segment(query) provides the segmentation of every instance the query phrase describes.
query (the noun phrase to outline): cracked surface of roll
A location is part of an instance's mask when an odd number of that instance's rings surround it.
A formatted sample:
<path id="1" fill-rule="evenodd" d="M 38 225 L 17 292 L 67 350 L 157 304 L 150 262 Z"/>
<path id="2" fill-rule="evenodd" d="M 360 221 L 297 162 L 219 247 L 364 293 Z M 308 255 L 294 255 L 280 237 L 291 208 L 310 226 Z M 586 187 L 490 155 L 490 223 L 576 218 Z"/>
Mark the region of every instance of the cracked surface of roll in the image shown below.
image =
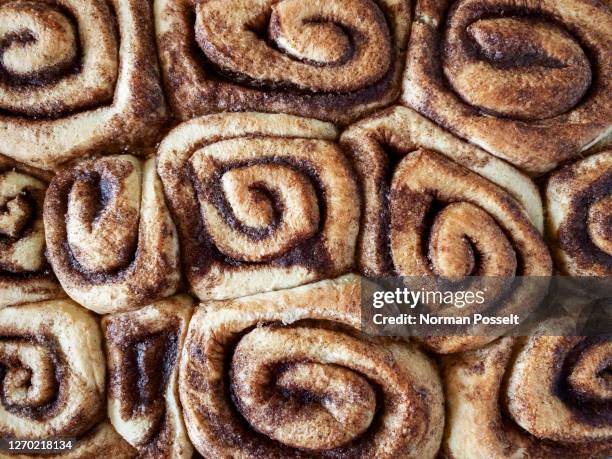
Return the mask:
<path id="1" fill-rule="evenodd" d="M 180 281 L 178 236 L 164 200 L 162 185 L 156 173 L 154 158 L 143 162 L 128 154 L 85 161 L 56 175 L 49 185 L 44 206 L 44 213 L 48 258 L 62 286 L 68 295 L 83 306 L 102 314 L 139 308 L 157 299 L 174 294 Z"/>
<path id="2" fill-rule="evenodd" d="M 162 69 L 170 104 L 182 120 L 221 111 L 256 111 L 290 113 L 344 124 L 395 100 L 399 95 L 410 23 L 410 0 L 314 0 L 307 2 L 296 0 L 267 0 L 263 1 L 217 0 L 202 2 L 191 0 L 155 0 L 156 33 Z"/>
<path id="3" fill-rule="evenodd" d="M 612 151 L 605 151 L 567 166 L 551 175 L 547 184 L 546 193 L 549 233 L 553 242 L 553 252 L 558 266 L 564 274 L 583 276 L 612 276 Z"/>
<path id="4" fill-rule="evenodd" d="M 101 321 L 106 343 L 109 377 L 108 411 L 112 423 L 119 433 L 138 450 L 140 458 L 191 458 L 193 450 L 184 425 L 178 392 L 178 364 L 192 310 L 192 300 L 187 296 L 177 296 L 156 302 L 139 310 L 105 316 Z"/>
<path id="5" fill-rule="evenodd" d="M 444 422 L 443 395 L 436 367 L 423 353 L 409 344 L 391 340 L 366 338 L 358 333 L 360 325 L 360 285 L 358 276 L 350 275 L 331 281 L 325 281 L 284 291 L 261 294 L 229 301 L 204 303 L 194 313 L 182 354 L 179 386 L 187 427 L 192 441 L 202 456 L 247 458 L 320 457 L 434 458 L 439 448 Z"/>
<path id="6" fill-rule="evenodd" d="M 21 440 L 59 438 L 76 439 L 77 445 L 71 452 L 60 457 L 98 457 L 104 451 L 113 450 L 113 456 L 121 458 L 134 457 L 132 449 L 112 428 L 105 419 L 105 365 L 99 324 L 93 314 L 68 300 L 55 300 L 9 307 L 0 310 L 0 386 L 2 394 L 0 401 L 0 438 Z"/>
<path id="7" fill-rule="evenodd" d="M 156 61 L 151 8 L 146 0 L 51 0 L 47 1 L 14 0 L 0 2 L 0 153 L 41 168 L 49 169 L 88 153 L 155 141 L 158 129 L 165 118 L 165 105 Z"/>
<path id="8" fill-rule="evenodd" d="M 43 204 L 48 177 L 40 172 L 20 165 L 6 158 L 0 157 L 0 209 L 4 209 L 0 214 L 0 307 L 54 298 L 61 295 L 61 290 L 46 260 L 45 253 L 45 242 L 43 218 Z"/>
<path id="9" fill-rule="evenodd" d="M 431 1 L 417 1 L 403 84 L 403 101 L 423 114 L 463 138 L 531 173 L 543 173 L 599 143 L 609 144 L 612 131 L 612 107 L 609 103 L 612 91 L 612 14 L 603 4 L 587 0 L 529 0 L 518 2 L 511 0 L 489 0 Z"/>
<path id="10" fill-rule="evenodd" d="M 542 205 L 537 189 L 529 179 L 512 167 L 477 148 L 457 139 L 414 111 L 403 107 L 395 107 L 355 124 L 342 134 L 340 142 L 350 152 L 360 182 L 364 200 L 361 230 L 358 242 L 358 267 L 363 274 L 373 277 L 397 276 L 410 277 L 428 276 L 457 281 L 473 276 L 508 279 L 518 276 L 550 276 L 552 267 L 550 256 L 540 233 L 542 229 Z M 490 336 L 474 337 L 433 337 L 425 342 L 436 352 L 452 352 L 479 345 L 492 340 Z M 527 297 L 533 304 L 537 297 L 534 284 L 516 288 L 509 297 L 506 290 L 500 292 L 497 307 L 509 312 L 522 307 Z"/>
<path id="11" fill-rule="evenodd" d="M 336 142 L 337 132 L 331 124 L 293 116 L 255 113 L 212 115 L 184 123 L 173 130 L 162 142 L 158 151 L 158 171 L 181 238 L 182 262 L 193 292 L 201 299 L 224 299 L 265 291 L 291 287 L 345 273 L 352 268 L 359 222 L 359 198 L 356 181 L 349 163 Z"/>
<path id="12" fill-rule="evenodd" d="M 444 375 L 448 417 L 443 450 L 452 458 L 564 457 L 585 458 L 604 458 L 612 455 L 612 422 L 610 406 L 612 396 L 609 385 L 609 374 L 612 346 L 608 337 L 534 336 L 526 338 L 503 338 L 482 349 L 446 358 Z"/>

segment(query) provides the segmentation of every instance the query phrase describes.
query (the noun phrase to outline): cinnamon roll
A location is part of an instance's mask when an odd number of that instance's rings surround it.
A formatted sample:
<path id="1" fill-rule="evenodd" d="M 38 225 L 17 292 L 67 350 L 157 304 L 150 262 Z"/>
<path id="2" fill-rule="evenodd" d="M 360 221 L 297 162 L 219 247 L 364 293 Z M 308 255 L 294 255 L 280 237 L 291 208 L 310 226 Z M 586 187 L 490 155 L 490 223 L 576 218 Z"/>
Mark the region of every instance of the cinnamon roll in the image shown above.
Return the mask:
<path id="1" fill-rule="evenodd" d="M 138 450 L 139 457 L 191 459 L 193 451 L 185 430 L 177 387 L 179 354 L 183 344 L 192 308 L 192 300 L 186 296 L 178 296 L 159 301 L 139 310 L 106 316 L 101 320 L 106 342 L 110 384 L 109 389 L 108 410 L 111 421 L 119 433 Z"/>
<path id="2" fill-rule="evenodd" d="M 2 395 L 0 399 L 0 438 L 21 440 L 57 438 L 76 439 L 77 446 L 66 457 L 84 457 L 83 452 L 101 452 L 103 448 L 112 448 L 122 457 L 128 457 L 129 446 L 120 438 L 104 420 L 105 382 L 105 368 L 99 323 L 92 314 L 68 300 L 55 300 L 9 307 L 0 310 L 0 387 Z"/>
<path id="3" fill-rule="evenodd" d="M 473 146 L 456 139 L 410 109 L 397 107 L 355 124 L 342 134 L 341 143 L 351 154 L 363 192 L 364 206 L 357 258 L 360 272 L 372 277 L 396 276 L 409 277 L 433 277 L 457 283 L 471 276 L 482 276 L 511 280 L 516 276 L 549 276 L 552 270 L 550 256 L 540 233 L 542 226 L 542 209 L 538 191 L 530 180 L 510 166 Z M 510 292 L 508 287 L 491 296 L 485 306 L 496 306 L 510 312 L 523 307 L 529 297 L 529 303 L 536 303 L 545 292 L 538 292 L 540 285 L 528 283 Z M 492 341 L 493 336 L 433 337 L 425 342 L 436 352 L 453 352 Z"/>
<path id="4" fill-rule="evenodd" d="M 210 115 L 176 127 L 161 143 L 158 153 L 158 170 L 181 238 L 183 266 L 194 293 L 201 299 L 225 299 L 264 291 L 291 287 L 348 272 L 352 266 L 359 221 L 359 196 L 350 164 L 336 143 L 337 133 L 332 125 L 318 121 L 290 116 L 253 113 Z"/>
<path id="5" fill-rule="evenodd" d="M 404 79 L 403 101 L 457 135 L 531 173 L 543 173 L 599 143 L 610 143 L 612 130 L 612 53 L 612 14 L 602 3 L 588 0 L 461 0 L 454 2 L 446 0 L 434 2 L 421 0 L 417 2 Z"/>
<path id="6" fill-rule="evenodd" d="M 443 396 L 437 370 L 430 360 L 412 345 L 389 339 L 368 338 L 358 333 L 360 325 L 360 288 L 358 276 L 350 275 L 331 281 L 325 281 L 284 291 L 268 293 L 227 301 L 205 303 L 194 313 L 182 354 L 179 386 L 187 427 L 193 444 L 204 457 L 319 457 L 434 458 L 438 450 L 444 422 Z"/>
<path id="7" fill-rule="evenodd" d="M 18 164 L 9 159 L 0 156 L 0 308 L 21 303 L 50 299 L 61 295 L 59 286 L 45 258 L 45 246 L 43 216 L 43 204 L 48 177 L 39 171 Z"/>
<path id="8" fill-rule="evenodd" d="M 149 2 L 145 0 L 11 0 L 0 2 L 0 153 L 41 168 L 50 169 L 86 153 L 107 151 L 111 148 L 121 149 L 129 145 L 152 142 L 165 118 L 165 106 L 157 68 Z"/>
<path id="9" fill-rule="evenodd" d="M 554 253 L 558 267 L 565 274 L 581 276 L 612 276 L 612 151 L 605 151 L 567 166 L 551 175 L 546 186 L 546 196 L 549 233 L 553 242 Z"/>
<path id="10" fill-rule="evenodd" d="M 456 459 L 477 457 L 496 458 L 520 457 L 537 458 L 549 457 L 606 458 L 612 454 L 612 440 L 611 395 L 609 381 L 610 362 L 612 358 L 612 344 L 608 338 L 569 336 L 534 336 L 521 338 L 504 338 L 482 349 L 446 358 L 444 377 L 448 417 L 444 445 L 447 455 Z"/>
<path id="11" fill-rule="evenodd" d="M 255 111 L 290 113 L 345 124 L 368 112 L 392 102 L 398 97 L 410 25 L 410 0 L 314 0 L 307 2 L 296 0 L 268 0 L 264 1 L 216 0 L 202 2 L 194 0 L 155 0 L 155 17 L 158 48 L 169 101 L 176 114 L 183 120 L 222 111 Z"/>
<path id="12" fill-rule="evenodd" d="M 161 182 L 156 174 L 153 158 L 142 163 L 132 156 L 122 155 L 84 161 L 70 169 L 63 170 L 54 177 L 48 188 L 44 205 L 44 213 L 48 257 L 53 269 L 66 293 L 81 305 L 101 314 L 139 308 L 155 300 L 175 293 L 180 281 L 178 241 L 175 228 L 165 204 Z"/>

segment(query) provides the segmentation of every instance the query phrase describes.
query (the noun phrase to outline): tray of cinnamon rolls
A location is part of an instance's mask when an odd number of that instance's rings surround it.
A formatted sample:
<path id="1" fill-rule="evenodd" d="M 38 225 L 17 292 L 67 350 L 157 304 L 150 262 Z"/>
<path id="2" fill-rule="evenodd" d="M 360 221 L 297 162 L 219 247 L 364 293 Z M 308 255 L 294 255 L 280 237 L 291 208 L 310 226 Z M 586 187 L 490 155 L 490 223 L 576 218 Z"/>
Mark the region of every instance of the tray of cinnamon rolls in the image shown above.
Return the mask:
<path id="1" fill-rule="evenodd" d="M 363 281 L 368 278 L 411 277 L 454 280 L 471 276 L 611 279 L 612 259 L 612 4 L 603 0 L 0 0 L 0 458 L 467 458 L 606 458 L 612 456 L 612 328 L 597 334 L 546 333 L 547 322 L 528 336 L 374 336 L 363 331 Z M 525 301 L 520 292 L 512 292 L 514 305 Z"/>

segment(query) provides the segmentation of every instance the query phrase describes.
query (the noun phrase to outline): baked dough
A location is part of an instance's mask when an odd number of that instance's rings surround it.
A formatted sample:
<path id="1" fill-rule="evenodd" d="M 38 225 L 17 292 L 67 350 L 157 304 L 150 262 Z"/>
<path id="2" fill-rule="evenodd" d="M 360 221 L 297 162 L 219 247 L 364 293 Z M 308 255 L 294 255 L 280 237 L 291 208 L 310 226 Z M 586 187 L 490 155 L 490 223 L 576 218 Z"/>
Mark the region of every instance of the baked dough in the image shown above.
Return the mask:
<path id="1" fill-rule="evenodd" d="M 204 457 L 265 458 L 308 457 L 315 455 L 349 458 L 367 457 L 386 458 L 433 458 L 437 455 L 444 423 L 443 393 L 435 365 L 413 345 L 387 339 L 370 339 L 358 333 L 360 322 L 360 279 L 350 275 L 284 291 L 260 294 L 234 300 L 204 303 L 194 313 L 181 357 L 180 394 L 188 430 L 195 447 Z"/>
<path id="2" fill-rule="evenodd" d="M 344 124 L 398 99 L 410 25 L 410 0 L 295 0 L 273 1 L 216 0 L 204 2 L 190 0 L 155 0 L 155 13 L 157 40 L 168 99 L 175 112 L 183 120 L 222 111 L 246 111 L 277 112 L 305 116 Z"/>
<path id="3" fill-rule="evenodd" d="M 158 150 L 158 171 L 181 237 L 183 267 L 192 290 L 201 299 L 225 299 L 294 286 L 346 273 L 353 265 L 359 221 L 359 194 L 350 164 L 336 142 L 338 132 L 331 124 L 293 116 L 255 113 L 239 113 L 207 116 L 181 124 L 164 139 Z"/>
<path id="4" fill-rule="evenodd" d="M 130 155 L 119 155 L 84 161 L 73 167 L 62 171 L 51 181 L 44 204 L 44 216 L 49 260 L 65 292 L 81 305 L 101 314 L 137 309 L 157 299 L 172 295 L 178 287 L 180 281 L 178 236 L 164 200 L 162 185 L 155 171 L 155 162 L 153 158 L 143 162 Z"/>
<path id="5" fill-rule="evenodd" d="M 481 0 L 437 1 L 417 0 L 403 85 L 402 101 L 455 134 L 533 174 L 541 174 L 585 151 L 612 141 L 612 52 L 612 14 L 602 3 L 589 0 Z"/>

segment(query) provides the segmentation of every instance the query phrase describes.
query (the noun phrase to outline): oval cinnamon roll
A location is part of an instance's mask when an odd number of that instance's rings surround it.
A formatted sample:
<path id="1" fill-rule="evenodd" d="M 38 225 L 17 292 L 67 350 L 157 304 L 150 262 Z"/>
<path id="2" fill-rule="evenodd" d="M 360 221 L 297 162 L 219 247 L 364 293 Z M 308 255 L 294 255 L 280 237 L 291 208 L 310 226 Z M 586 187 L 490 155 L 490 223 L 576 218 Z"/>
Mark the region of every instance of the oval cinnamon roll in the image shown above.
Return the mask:
<path id="1" fill-rule="evenodd" d="M 42 168 L 49 169 L 89 152 L 115 147 L 119 149 L 128 145 L 151 142 L 165 118 L 165 106 L 156 63 L 149 3 L 145 0 L 51 0 L 45 1 L 12 0 L 0 2 L 0 153 Z"/>
<path id="2" fill-rule="evenodd" d="M 396 107 L 354 125 L 342 134 L 341 142 L 351 154 L 363 190 L 364 210 L 358 246 L 358 263 L 361 272 L 369 276 L 431 277 L 457 283 L 474 275 L 511 281 L 517 276 L 549 276 L 552 270 L 550 256 L 541 236 L 542 210 L 538 191 L 530 180 L 510 166 L 472 146 L 456 139 L 410 109 Z M 540 283 L 527 284 L 511 290 L 508 284 L 495 295 L 488 295 L 487 307 L 495 307 L 510 312 L 524 307 L 527 299 L 534 305 L 543 293 L 534 290 Z M 425 341 L 436 352 L 452 352 L 490 342 L 494 337 L 433 337 Z"/>
<path id="3" fill-rule="evenodd" d="M 296 0 L 268 0 L 264 1 L 216 0 L 201 2 L 193 0 L 155 0 L 156 31 L 161 62 L 170 103 L 180 118 L 185 119 L 221 111 L 241 111 L 250 110 L 287 113 L 312 117 L 344 124 L 398 98 L 410 22 L 410 2 L 391 0 L 314 0 L 307 2 Z"/>
<path id="4" fill-rule="evenodd" d="M 605 151 L 567 166 L 551 175 L 546 188 L 549 233 L 554 243 L 554 252 L 558 266 L 566 274 L 584 276 L 612 276 L 612 151 Z"/>
<path id="5" fill-rule="evenodd" d="M 183 265 L 192 289 L 200 299 L 225 299 L 270 290 L 290 287 L 344 273 L 352 267 L 359 220 L 359 196 L 350 165 L 335 141 L 337 133 L 332 125 L 318 121 L 290 116 L 253 113 L 210 115 L 180 125 L 165 138 L 158 150 L 158 170 L 181 236 Z"/>
<path id="6" fill-rule="evenodd" d="M 556 457 L 605 458 L 612 454 L 612 439 L 611 396 L 609 378 L 612 344 L 608 338 L 601 337 L 557 336 L 533 336 L 522 338 L 504 338 L 482 349 L 446 358 L 445 376 L 448 416 L 444 447 L 449 457 L 460 458 Z"/>
<path id="7" fill-rule="evenodd" d="M 191 458 L 193 450 L 184 425 L 177 387 L 179 353 L 182 348 L 192 308 L 192 300 L 186 296 L 177 296 L 154 303 L 139 310 L 106 316 L 101 320 L 106 342 L 110 384 L 109 389 L 108 410 L 111 421 L 119 433 L 139 451 L 139 457 Z"/>
<path id="8" fill-rule="evenodd" d="M 0 308 L 21 303 L 50 299 L 61 295 L 59 286 L 45 258 L 45 245 L 43 215 L 43 204 L 48 177 L 33 169 L 22 166 L 6 158 L 0 157 Z"/>
<path id="9" fill-rule="evenodd" d="M 612 107 L 609 102 L 612 89 L 612 16 L 605 6 L 589 0 L 529 0 L 518 2 L 511 0 L 469 0 L 429 2 L 417 1 L 404 81 L 403 100 L 412 107 L 456 134 L 532 173 L 543 173 L 596 144 L 609 142 L 612 129 Z"/>
<path id="10" fill-rule="evenodd" d="M 284 291 L 261 294 L 229 301 L 205 303 L 194 313 L 182 354 L 179 386 L 187 427 L 193 444 L 204 457 L 362 457 L 433 458 L 438 451 L 444 422 L 443 397 L 437 370 L 427 357 L 411 345 L 388 339 L 373 339 L 360 335 L 360 286 L 358 277 L 352 275 Z"/>
<path id="11" fill-rule="evenodd" d="M 156 174 L 153 158 L 142 163 L 132 156 L 123 155 L 85 161 L 72 168 L 58 173 L 51 182 L 47 191 L 44 207 L 47 248 L 49 260 L 62 286 L 71 298 L 97 313 L 106 313 L 138 308 L 156 299 L 171 295 L 176 291 L 180 280 L 177 232 L 165 204 L 161 182 Z"/>

